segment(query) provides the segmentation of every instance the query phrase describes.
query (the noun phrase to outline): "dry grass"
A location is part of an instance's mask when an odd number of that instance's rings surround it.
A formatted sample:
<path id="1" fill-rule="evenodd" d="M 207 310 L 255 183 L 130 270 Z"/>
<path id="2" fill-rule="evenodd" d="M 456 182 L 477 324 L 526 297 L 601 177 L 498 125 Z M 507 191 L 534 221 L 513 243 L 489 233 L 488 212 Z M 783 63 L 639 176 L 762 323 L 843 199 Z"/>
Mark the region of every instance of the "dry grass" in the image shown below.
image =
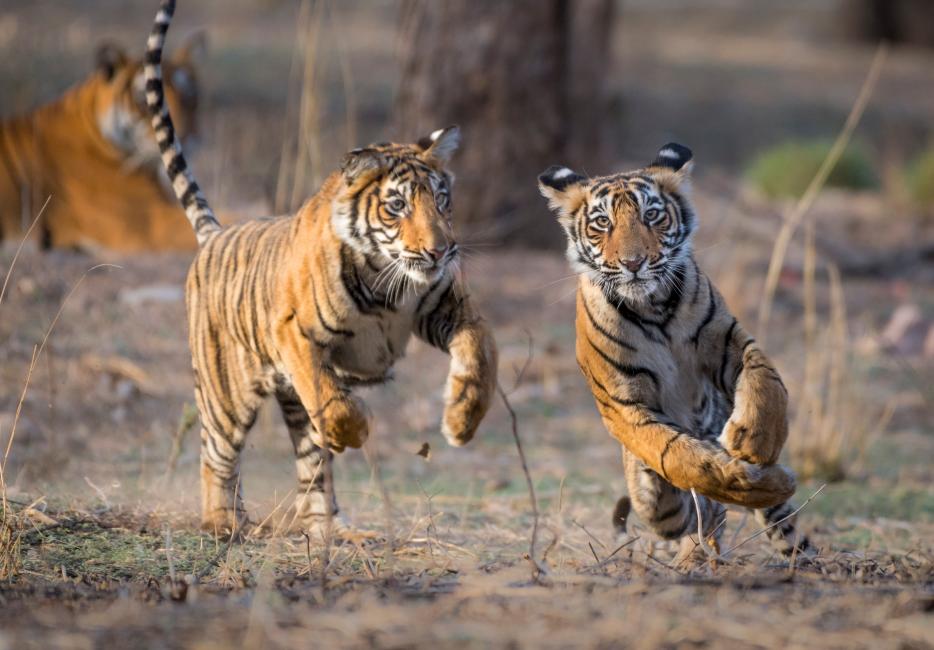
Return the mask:
<path id="1" fill-rule="evenodd" d="M 166 515 L 119 510 L 48 512 L 57 522 L 25 535 L 25 570 L 31 579 L 4 588 L 5 609 L 0 621 L 19 620 L 8 640 L 18 646 L 60 634 L 97 643 L 161 643 L 196 645 L 203 640 L 246 647 L 292 647 L 305 645 L 310 634 L 320 645 L 386 647 L 441 644 L 446 647 L 533 647 L 600 646 L 605 643 L 675 644 L 686 641 L 739 644 L 743 647 L 777 647 L 789 643 L 827 647 L 868 647 L 883 634 L 888 647 L 922 642 L 934 568 L 931 546 L 902 551 L 828 552 L 816 560 L 791 565 L 746 547 L 716 568 L 685 569 L 669 566 L 665 549 L 639 540 L 615 551 L 600 534 L 589 533 L 571 522 L 585 514 L 577 508 L 566 517 L 552 517 L 548 527 L 560 538 L 547 555 L 547 580 L 531 580 L 516 526 L 500 515 L 487 530 L 453 530 L 434 514 L 397 520 L 394 543 L 336 546 L 327 561 L 327 580 L 322 579 L 323 557 L 302 538 L 251 538 L 239 545 L 225 546 L 191 531 L 185 521 Z M 62 599 L 81 604 L 67 616 L 50 616 Z M 508 544 L 489 558 L 484 547 Z M 182 591 L 172 570 L 186 581 Z M 492 514 L 494 503 L 481 508 Z"/>

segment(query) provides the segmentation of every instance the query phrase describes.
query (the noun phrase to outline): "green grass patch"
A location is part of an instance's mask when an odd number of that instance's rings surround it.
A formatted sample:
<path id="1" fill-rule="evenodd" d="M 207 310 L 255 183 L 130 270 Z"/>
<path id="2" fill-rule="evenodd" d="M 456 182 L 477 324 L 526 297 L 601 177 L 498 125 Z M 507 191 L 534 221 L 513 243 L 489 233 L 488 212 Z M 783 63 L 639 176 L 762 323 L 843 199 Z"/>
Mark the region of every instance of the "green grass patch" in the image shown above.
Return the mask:
<path id="1" fill-rule="evenodd" d="M 22 540 L 22 569 L 54 580 L 62 577 L 122 581 L 144 581 L 150 578 L 164 578 L 169 572 L 164 532 L 140 531 L 108 525 L 92 520 L 69 521 L 63 518 L 60 525 L 46 529 L 27 531 Z M 181 575 L 197 572 L 207 565 L 216 553 L 214 539 L 196 532 L 176 531 L 172 535 L 172 555 L 176 571 Z"/>
<path id="2" fill-rule="evenodd" d="M 932 145 L 907 167 L 906 174 L 906 183 L 911 199 L 923 207 L 934 207 L 934 145 Z"/>
<path id="3" fill-rule="evenodd" d="M 924 486 L 873 485 L 862 482 L 844 482 L 827 486 L 821 494 L 808 505 L 807 512 L 828 518 L 839 517 L 881 518 L 917 522 L 934 522 L 934 494 Z M 807 486 L 799 490 L 799 499 L 813 492 L 813 486 Z"/>
<path id="4" fill-rule="evenodd" d="M 770 198 L 799 198 L 817 173 L 833 144 L 826 140 L 787 141 L 763 152 L 756 157 L 748 169 L 746 176 L 760 191 Z M 859 190 L 876 189 L 879 183 L 871 156 L 864 146 L 852 142 L 844 152 L 827 179 L 826 186 Z"/>

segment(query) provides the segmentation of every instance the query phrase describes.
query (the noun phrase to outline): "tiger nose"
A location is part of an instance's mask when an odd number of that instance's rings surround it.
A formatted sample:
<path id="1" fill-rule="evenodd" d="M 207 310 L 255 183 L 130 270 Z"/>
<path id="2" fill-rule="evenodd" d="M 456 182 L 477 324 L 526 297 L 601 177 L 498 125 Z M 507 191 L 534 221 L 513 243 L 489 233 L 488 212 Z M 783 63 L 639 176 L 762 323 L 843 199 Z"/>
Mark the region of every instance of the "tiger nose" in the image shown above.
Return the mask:
<path id="1" fill-rule="evenodd" d="M 638 272 L 647 257 L 644 256 L 637 257 L 625 260 L 621 260 L 621 262 L 630 272 L 634 273 Z"/>
<path id="2" fill-rule="evenodd" d="M 441 246 L 443 247 L 431 248 L 425 249 L 425 253 L 434 261 L 436 262 L 443 258 L 443 257 L 447 251 L 447 246 Z"/>

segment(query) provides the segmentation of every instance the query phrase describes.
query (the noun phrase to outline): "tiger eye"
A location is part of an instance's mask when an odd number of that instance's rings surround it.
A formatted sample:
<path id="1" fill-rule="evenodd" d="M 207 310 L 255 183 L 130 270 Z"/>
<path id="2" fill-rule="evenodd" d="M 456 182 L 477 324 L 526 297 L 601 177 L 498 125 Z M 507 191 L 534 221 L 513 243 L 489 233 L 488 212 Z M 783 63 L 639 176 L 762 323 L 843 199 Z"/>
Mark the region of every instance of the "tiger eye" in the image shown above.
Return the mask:
<path id="1" fill-rule="evenodd" d="M 593 219 L 592 224 L 598 228 L 603 229 L 608 229 L 611 224 L 610 219 L 604 215 L 600 215 Z"/>

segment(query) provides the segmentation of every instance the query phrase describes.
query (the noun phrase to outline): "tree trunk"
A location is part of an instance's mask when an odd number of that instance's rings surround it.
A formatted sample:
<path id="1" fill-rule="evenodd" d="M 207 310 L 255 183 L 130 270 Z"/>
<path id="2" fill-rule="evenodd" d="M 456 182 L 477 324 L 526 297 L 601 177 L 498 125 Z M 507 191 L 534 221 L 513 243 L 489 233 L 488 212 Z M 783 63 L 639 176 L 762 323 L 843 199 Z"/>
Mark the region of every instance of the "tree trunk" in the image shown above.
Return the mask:
<path id="1" fill-rule="evenodd" d="M 844 32 L 853 37 L 874 42 L 884 40 L 893 43 L 934 47 L 934 3 L 930 0 L 850 0 L 840 5 L 841 22 Z"/>
<path id="2" fill-rule="evenodd" d="M 537 175 L 551 164 L 579 165 L 596 170 L 601 164 L 600 130 L 607 108 L 605 85 L 614 0 L 409 0 L 403 30 L 405 45 L 401 86 L 395 109 L 400 137 L 413 138 L 449 124 L 460 124 L 465 141 L 452 167 L 457 175 L 454 203 L 459 232 L 467 234 L 466 241 L 556 247 L 563 245 L 563 235 L 550 218 L 537 189 Z"/>

